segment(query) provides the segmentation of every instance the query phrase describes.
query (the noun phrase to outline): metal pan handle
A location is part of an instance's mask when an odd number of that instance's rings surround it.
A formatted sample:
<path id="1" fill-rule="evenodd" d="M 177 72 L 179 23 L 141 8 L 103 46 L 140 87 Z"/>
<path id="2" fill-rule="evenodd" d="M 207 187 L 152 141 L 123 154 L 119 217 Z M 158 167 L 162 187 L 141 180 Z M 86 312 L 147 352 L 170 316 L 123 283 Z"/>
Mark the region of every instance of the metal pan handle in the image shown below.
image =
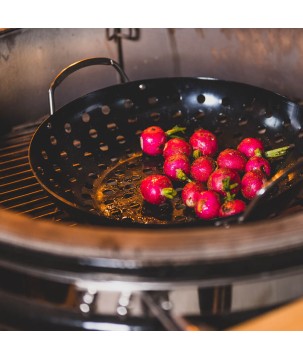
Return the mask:
<path id="1" fill-rule="evenodd" d="M 50 114 L 52 115 L 55 111 L 55 105 L 54 96 L 55 90 L 60 83 L 67 77 L 74 72 L 80 69 L 88 66 L 97 65 L 110 65 L 114 67 L 119 74 L 121 78 L 122 83 L 128 82 L 129 80 L 127 76 L 123 70 L 117 62 L 109 58 L 102 58 L 97 57 L 95 58 L 89 58 L 78 61 L 68 66 L 61 71 L 55 78 L 52 82 L 49 89 L 49 94 Z"/>

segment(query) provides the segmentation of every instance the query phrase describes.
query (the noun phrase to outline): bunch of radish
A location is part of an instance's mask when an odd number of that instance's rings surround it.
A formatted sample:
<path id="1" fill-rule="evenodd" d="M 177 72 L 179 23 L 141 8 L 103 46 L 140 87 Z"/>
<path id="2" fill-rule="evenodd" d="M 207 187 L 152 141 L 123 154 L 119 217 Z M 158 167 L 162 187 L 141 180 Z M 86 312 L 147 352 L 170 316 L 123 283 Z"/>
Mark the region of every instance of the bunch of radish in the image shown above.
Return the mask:
<path id="1" fill-rule="evenodd" d="M 155 205 L 160 205 L 169 199 L 173 199 L 177 194 L 172 184 L 176 181 L 184 183 L 181 195 L 183 201 L 186 206 L 193 208 L 198 218 L 206 220 L 238 214 L 244 211 L 248 202 L 254 198 L 270 176 L 272 167 L 267 159 L 283 155 L 288 147 L 273 150 L 265 152 L 263 143 L 258 138 L 244 138 L 235 149 L 227 148 L 218 153 L 218 140 L 213 133 L 205 129 L 199 129 L 192 133 L 188 141 L 180 137 L 169 138 L 179 132 L 185 132 L 185 128 L 176 126 L 172 129 L 166 132 L 158 126 L 147 127 L 141 134 L 140 141 L 142 152 L 150 156 L 163 156 L 164 160 L 163 167 L 163 174 L 152 174 L 143 179 L 140 186 L 140 190 L 144 200 Z"/>

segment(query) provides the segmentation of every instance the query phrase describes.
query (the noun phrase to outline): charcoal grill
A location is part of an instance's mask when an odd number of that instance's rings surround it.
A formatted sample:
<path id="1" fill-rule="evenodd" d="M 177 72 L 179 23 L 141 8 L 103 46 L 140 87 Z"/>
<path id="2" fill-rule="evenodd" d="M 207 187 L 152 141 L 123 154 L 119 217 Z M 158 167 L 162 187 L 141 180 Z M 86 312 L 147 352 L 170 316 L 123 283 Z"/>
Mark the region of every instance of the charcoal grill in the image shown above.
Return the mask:
<path id="1" fill-rule="evenodd" d="M 27 154 L 30 141 L 37 128 L 48 116 L 42 117 L 38 120 L 24 119 L 16 125 L 16 119 L 3 121 L 4 129 L 0 143 L 1 158 L 0 201 L 5 210 L 1 211 L 0 231 L 1 292 L 0 300 L 2 326 L 6 328 L 29 328 L 120 329 L 172 329 L 187 328 L 184 319 L 196 324 L 203 329 L 228 327 L 231 314 L 240 320 L 302 295 L 299 284 L 302 278 L 302 199 L 298 195 L 292 207 L 275 218 L 229 228 L 193 227 L 181 229 L 169 228 L 153 230 L 149 228 L 120 228 L 115 225 L 92 225 L 72 214 L 54 200 L 41 186 L 31 171 Z M 259 304 L 257 300 L 244 304 L 236 300 L 237 292 L 246 291 L 246 301 L 262 284 L 267 288 L 277 287 L 276 295 Z M 22 39 L 33 36 L 31 31 L 23 31 L 4 35 Z M 301 125 L 297 122 L 296 141 L 300 143 L 302 136 Z M 260 136 L 265 135 L 269 128 L 259 127 Z M 284 141 L 283 137 L 276 137 L 276 145 L 280 146 Z M 287 129 L 290 124 L 285 116 L 283 128 Z M 46 113 L 48 104 L 45 100 L 44 107 Z M 136 43 L 129 43 L 130 48 Z"/>

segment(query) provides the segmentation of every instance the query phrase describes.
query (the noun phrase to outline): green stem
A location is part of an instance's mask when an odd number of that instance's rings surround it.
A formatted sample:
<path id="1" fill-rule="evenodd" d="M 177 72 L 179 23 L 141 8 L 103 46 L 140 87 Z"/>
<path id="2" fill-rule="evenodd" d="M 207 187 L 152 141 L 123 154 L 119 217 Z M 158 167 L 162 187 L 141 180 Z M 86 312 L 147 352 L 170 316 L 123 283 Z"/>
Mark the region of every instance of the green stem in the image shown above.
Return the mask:
<path id="1" fill-rule="evenodd" d="M 292 146 L 286 146 L 271 150 L 265 152 L 264 155 L 267 158 L 275 158 L 279 157 L 284 156 L 291 147 Z"/>
<path id="2" fill-rule="evenodd" d="M 197 149 L 193 151 L 193 158 L 196 159 L 200 157 L 201 157 L 201 151 L 198 149 Z"/>
<path id="3" fill-rule="evenodd" d="M 163 188 L 161 192 L 163 196 L 164 196 L 169 199 L 173 199 L 177 194 L 176 190 L 173 188 Z"/>
<path id="4" fill-rule="evenodd" d="M 176 125 L 176 127 L 175 125 L 172 129 L 168 130 L 165 132 L 167 136 L 170 136 L 175 134 L 176 133 L 180 132 L 184 133 L 186 129 L 185 127 L 180 127 Z"/>
<path id="5" fill-rule="evenodd" d="M 193 181 L 189 178 L 187 176 L 181 169 L 177 169 L 176 172 L 177 178 L 182 181 L 192 182 Z"/>

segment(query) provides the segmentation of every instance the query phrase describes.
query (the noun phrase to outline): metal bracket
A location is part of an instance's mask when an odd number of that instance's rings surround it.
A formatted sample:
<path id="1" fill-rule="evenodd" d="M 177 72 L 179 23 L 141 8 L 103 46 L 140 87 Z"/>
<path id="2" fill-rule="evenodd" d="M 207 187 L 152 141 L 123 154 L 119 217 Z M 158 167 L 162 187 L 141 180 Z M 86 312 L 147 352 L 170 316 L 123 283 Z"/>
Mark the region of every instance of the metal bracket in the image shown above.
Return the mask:
<path id="1" fill-rule="evenodd" d="M 123 54 L 122 41 L 123 39 L 128 40 L 135 41 L 139 40 L 140 36 L 140 29 L 135 28 L 123 29 L 119 28 L 116 28 L 112 29 L 106 29 L 106 37 L 108 41 L 113 41 L 117 44 L 118 60 L 119 64 L 122 69 L 124 69 L 124 61 Z"/>

